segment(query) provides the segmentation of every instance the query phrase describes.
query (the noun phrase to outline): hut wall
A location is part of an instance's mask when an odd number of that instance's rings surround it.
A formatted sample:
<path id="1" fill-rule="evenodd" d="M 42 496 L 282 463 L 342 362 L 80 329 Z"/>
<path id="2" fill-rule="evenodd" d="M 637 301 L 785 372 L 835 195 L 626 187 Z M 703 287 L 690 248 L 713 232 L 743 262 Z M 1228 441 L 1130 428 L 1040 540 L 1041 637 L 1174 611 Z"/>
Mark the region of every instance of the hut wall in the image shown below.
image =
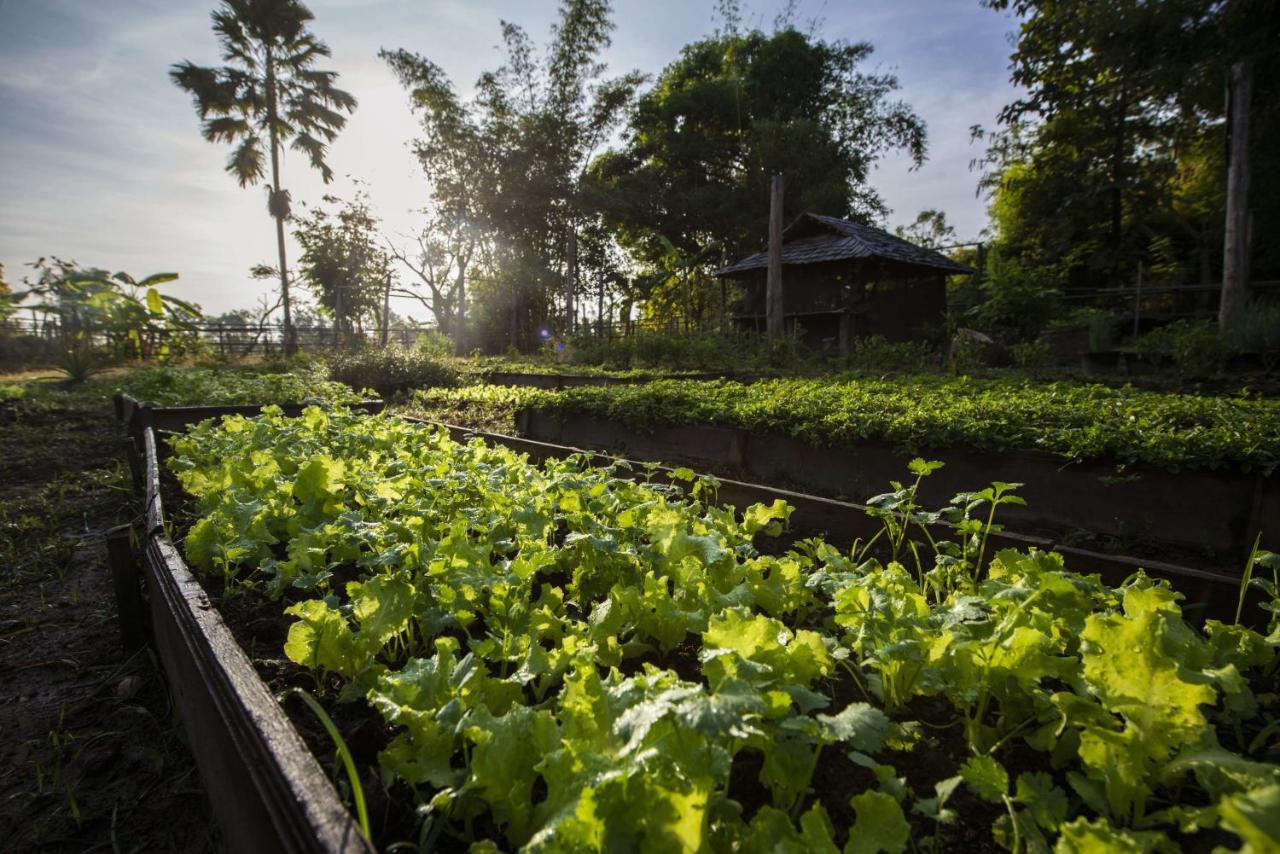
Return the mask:
<path id="1" fill-rule="evenodd" d="M 883 268 L 869 274 L 865 287 L 865 299 L 861 311 L 855 314 L 854 336 L 880 335 L 891 341 L 902 341 L 918 337 L 931 328 L 939 327 L 945 322 L 946 304 L 945 274 L 918 268 Z"/>
<path id="2" fill-rule="evenodd" d="M 861 264 L 857 260 L 818 264 L 786 265 L 783 271 L 784 309 L 788 330 L 799 323 L 809 344 L 821 350 L 840 338 L 838 312 L 847 311 L 851 316 L 849 332 L 854 337 L 880 335 L 891 341 L 909 340 L 943 323 L 946 309 L 945 274 L 924 268 L 898 264 Z M 735 278 L 742 286 L 743 297 L 737 308 L 738 328 L 764 329 L 766 276 L 764 270 L 751 270 Z"/>

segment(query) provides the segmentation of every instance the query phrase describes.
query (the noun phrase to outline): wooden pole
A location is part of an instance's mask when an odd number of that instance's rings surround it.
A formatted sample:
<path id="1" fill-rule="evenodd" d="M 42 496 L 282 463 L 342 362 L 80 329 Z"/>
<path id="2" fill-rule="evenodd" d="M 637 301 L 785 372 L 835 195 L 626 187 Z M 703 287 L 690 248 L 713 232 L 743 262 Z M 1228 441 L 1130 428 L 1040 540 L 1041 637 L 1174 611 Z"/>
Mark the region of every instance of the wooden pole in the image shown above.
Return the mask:
<path id="1" fill-rule="evenodd" d="M 1245 61 L 1231 65 L 1228 94 L 1229 156 L 1226 205 L 1223 278 L 1219 314 L 1219 327 L 1225 332 L 1244 310 L 1250 274 L 1249 265 L 1248 193 L 1250 180 L 1248 154 L 1249 130 L 1249 108 L 1253 77 L 1251 65 Z"/>
<path id="2" fill-rule="evenodd" d="M 389 309 L 389 301 L 391 289 L 391 273 L 387 272 L 386 283 L 384 290 L 384 294 L 382 318 L 381 347 L 386 350 L 389 340 L 390 325 L 389 318 L 390 314 Z"/>
<path id="3" fill-rule="evenodd" d="M 576 229 L 572 224 L 568 232 L 566 270 L 564 285 L 565 309 L 565 319 L 564 334 L 572 333 L 574 329 L 575 313 L 575 296 L 577 265 L 577 244 Z"/>
<path id="4" fill-rule="evenodd" d="M 106 531 L 106 541 L 108 549 L 108 562 L 113 578 L 122 643 L 126 651 L 131 651 L 145 644 L 146 632 L 136 560 L 132 549 L 130 527 L 124 524 Z"/>
<path id="5" fill-rule="evenodd" d="M 772 177 L 769 228 L 769 242 L 766 290 L 766 323 L 768 339 L 771 343 L 784 334 L 782 275 L 782 229 L 784 181 L 782 174 L 776 174 Z"/>

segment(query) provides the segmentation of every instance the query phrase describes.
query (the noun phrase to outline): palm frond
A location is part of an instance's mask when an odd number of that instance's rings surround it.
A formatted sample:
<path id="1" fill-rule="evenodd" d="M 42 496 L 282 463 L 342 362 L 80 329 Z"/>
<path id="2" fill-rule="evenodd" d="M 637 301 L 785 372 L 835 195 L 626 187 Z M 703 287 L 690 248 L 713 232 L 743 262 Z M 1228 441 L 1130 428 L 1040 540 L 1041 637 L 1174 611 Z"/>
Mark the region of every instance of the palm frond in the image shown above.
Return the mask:
<path id="1" fill-rule="evenodd" d="M 255 184 L 264 177 L 264 154 L 260 139 L 257 134 L 249 134 L 235 149 L 228 159 L 226 171 L 234 176 L 242 187 Z"/>
<path id="2" fill-rule="evenodd" d="M 212 142 L 232 142 L 253 131 L 246 119 L 235 117 L 219 117 L 205 120 L 202 131 L 206 140 Z"/>
<path id="3" fill-rule="evenodd" d="M 297 135 L 291 143 L 291 147 L 308 155 L 311 165 L 321 172 L 324 183 L 330 183 L 333 178 L 333 171 L 323 159 L 326 152 L 326 146 L 322 141 L 304 132 Z"/>

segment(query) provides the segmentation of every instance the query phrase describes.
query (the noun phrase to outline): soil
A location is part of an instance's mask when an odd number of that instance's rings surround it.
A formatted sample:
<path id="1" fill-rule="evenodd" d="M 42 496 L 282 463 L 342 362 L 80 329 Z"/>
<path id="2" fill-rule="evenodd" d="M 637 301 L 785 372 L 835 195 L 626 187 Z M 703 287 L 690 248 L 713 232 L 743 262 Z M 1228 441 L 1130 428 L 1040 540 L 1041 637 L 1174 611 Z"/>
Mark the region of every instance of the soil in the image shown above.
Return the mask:
<path id="1" fill-rule="evenodd" d="M 103 535 L 110 527 L 131 522 L 138 515 L 122 451 L 121 434 L 112 417 L 106 383 L 95 383 L 69 390 L 47 381 L 29 384 L 27 398 L 0 404 L 0 564 L 0 808 L 0 836 L 6 851 L 215 851 L 219 837 L 155 656 L 148 648 L 126 653 L 121 641 Z"/>

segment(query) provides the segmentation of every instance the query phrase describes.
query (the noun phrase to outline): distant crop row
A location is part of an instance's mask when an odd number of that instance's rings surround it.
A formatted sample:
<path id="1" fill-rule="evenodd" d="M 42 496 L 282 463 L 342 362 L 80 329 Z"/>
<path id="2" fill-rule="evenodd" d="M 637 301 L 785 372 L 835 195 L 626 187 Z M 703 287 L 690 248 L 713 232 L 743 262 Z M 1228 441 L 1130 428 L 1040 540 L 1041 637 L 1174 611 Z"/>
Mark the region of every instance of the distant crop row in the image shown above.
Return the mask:
<path id="1" fill-rule="evenodd" d="M 1099 385 L 937 376 L 902 376 L 889 379 L 860 378 L 782 379 L 746 384 L 730 381 L 669 380 L 631 386 L 585 387 L 554 391 L 479 386 L 418 392 L 416 403 L 421 411 L 474 415 L 492 420 L 528 404 L 553 413 L 611 418 L 641 431 L 664 425 L 716 424 L 793 437 L 820 446 L 847 446 L 866 441 L 886 442 L 912 453 L 956 446 L 994 452 L 1009 449 L 1040 450 L 1070 459 L 1147 465 L 1173 471 L 1185 469 L 1229 469 L 1270 473 L 1280 462 L 1280 400 L 1164 393 Z"/>
<path id="2" fill-rule="evenodd" d="M 257 371 L 240 368 L 202 368 L 152 367 L 131 372 L 121 385 L 121 390 L 141 401 L 163 406 L 227 405 L 273 403 L 302 403 L 312 401 L 335 403 L 352 403 L 377 395 L 372 392 L 358 393 L 344 383 L 328 380 L 319 371 L 297 370 L 286 372 Z"/>

